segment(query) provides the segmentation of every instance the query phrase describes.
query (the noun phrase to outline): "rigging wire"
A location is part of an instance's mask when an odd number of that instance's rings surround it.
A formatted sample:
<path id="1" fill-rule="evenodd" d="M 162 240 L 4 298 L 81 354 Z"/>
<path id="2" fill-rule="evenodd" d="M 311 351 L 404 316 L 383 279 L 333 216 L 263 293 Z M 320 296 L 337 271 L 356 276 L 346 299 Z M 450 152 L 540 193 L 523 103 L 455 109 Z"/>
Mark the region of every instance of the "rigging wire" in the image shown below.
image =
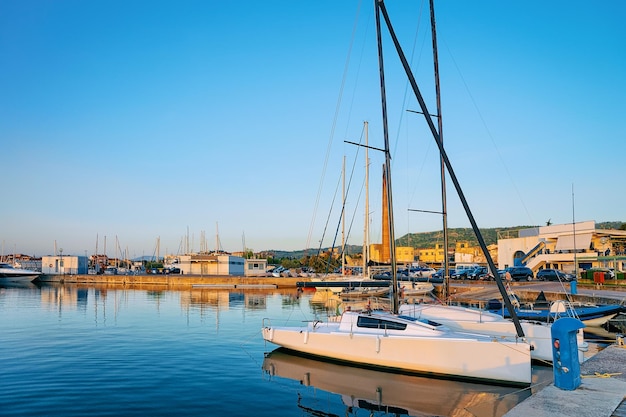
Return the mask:
<path id="1" fill-rule="evenodd" d="M 321 176 L 309 230 L 305 247 L 305 252 L 310 246 L 311 238 L 319 205 L 321 193 L 322 192 L 325 175 L 327 168 L 335 130 L 340 109 L 350 61 L 353 46 L 361 7 L 360 1 L 359 3 L 356 14 L 346 60 L 344 67 L 344 71 L 341 83 L 340 90 L 336 105 L 335 113 L 331 129 Z"/>
<path id="2" fill-rule="evenodd" d="M 473 96 L 465 79 L 457 63 L 444 39 L 444 44 L 448 53 L 472 103 L 489 138 L 497 154 L 508 177 L 511 182 L 516 193 L 526 213 L 532 224 L 536 224 L 525 203 L 522 197 L 522 195 L 509 170 L 508 165 L 503 157 L 491 132 L 484 118 L 476 101 Z"/>
<path id="3" fill-rule="evenodd" d="M 421 25 L 424 14 L 424 1 L 421 1 L 417 16 L 417 25 L 414 36 L 410 59 L 411 66 L 413 67 L 413 62 L 417 59 L 417 66 L 419 66 L 423 56 L 423 52 L 427 37 L 423 36 L 419 53 L 416 52 L 420 35 Z M 408 108 L 408 103 L 410 99 L 409 90 L 410 85 L 408 80 L 406 80 L 402 102 L 394 144 L 392 153 L 393 155 L 392 160 L 394 161 L 399 148 L 400 133 L 402 132 L 401 126 L 405 123 L 404 114 Z M 426 149 L 423 155 L 416 181 L 412 191 L 409 189 L 411 181 L 407 181 L 407 187 L 408 205 L 413 200 L 418 188 L 418 184 L 424 170 L 428 156 L 432 147 L 432 143 L 427 140 Z M 407 167 L 411 166 L 411 159 L 409 155 L 408 148 L 409 139 L 407 134 L 407 150 L 405 153 Z M 410 232 L 410 214 L 407 210 L 407 237 Z M 392 161 L 392 167 L 394 164 Z"/>
<path id="4" fill-rule="evenodd" d="M 332 249 L 335 248 L 339 233 L 343 217 L 345 211 L 347 198 L 346 197 L 350 192 L 351 187 L 354 176 L 358 158 L 359 158 L 360 148 L 361 147 L 357 147 L 357 151 L 354 158 L 351 171 L 348 180 L 345 192 L 346 196 L 343 196 L 341 209 L 339 219 L 337 223 L 336 232 L 333 240 Z M 358 206 L 358 202 L 361 194 L 359 194 L 353 215 L 347 233 L 344 237 L 347 240 L 351 232 L 352 227 Z M 361 144 L 363 139 L 364 133 L 364 127 L 361 132 L 361 136 L 358 143 Z M 341 248 L 340 255 L 343 255 L 345 248 L 345 241 Z M 330 262 L 330 257 L 327 266 L 327 273 Z M 319 249 L 318 252 L 319 255 Z"/>
<path id="5" fill-rule="evenodd" d="M 333 206 L 334 208 L 334 203 L 336 199 L 341 182 L 341 175 L 338 180 L 332 202 L 331 203 L 331 208 L 328 216 L 326 220 L 325 226 L 320 240 L 317 254 L 318 258 L 320 256 L 321 250 L 328 226 L 329 225 L 332 211 Z"/>
<path id="6" fill-rule="evenodd" d="M 423 154 L 422 162 L 420 166 L 412 193 L 409 189 L 410 181 L 407 181 L 407 194 L 408 198 L 407 203 L 409 206 L 417 190 L 419 181 L 425 168 L 427 157 L 430 153 L 432 142 L 427 141 L 426 150 Z M 397 135 L 394 146 L 394 160 L 400 137 L 401 126 L 404 121 L 404 114 L 408 108 L 409 94 L 409 89 L 410 85 L 408 80 L 406 80 L 402 105 L 400 109 L 400 117 L 398 123 Z M 413 66 L 413 62 L 416 56 L 416 52 L 423 15 L 424 5 L 425 1 L 421 1 L 417 19 L 418 23 L 416 29 L 412 46 L 410 60 L 410 65 Z M 407 229 L 407 246 L 410 246 L 408 240 L 410 237 L 410 213 L 408 209 L 406 213 Z M 423 37 L 421 46 L 417 60 L 417 66 L 419 67 L 423 53 L 426 37 Z M 410 159 L 408 149 L 409 140 L 407 135 L 406 141 L 407 151 L 404 153 L 407 159 L 406 166 L 410 167 Z"/>

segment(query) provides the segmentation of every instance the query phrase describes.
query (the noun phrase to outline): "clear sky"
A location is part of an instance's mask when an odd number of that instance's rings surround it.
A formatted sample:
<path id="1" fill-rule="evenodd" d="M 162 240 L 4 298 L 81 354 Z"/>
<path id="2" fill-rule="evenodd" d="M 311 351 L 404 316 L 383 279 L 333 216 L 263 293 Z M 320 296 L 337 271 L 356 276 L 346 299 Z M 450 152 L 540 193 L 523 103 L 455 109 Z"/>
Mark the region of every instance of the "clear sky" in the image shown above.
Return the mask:
<path id="1" fill-rule="evenodd" d="M 346 156 L 347 178 L 352 178 L 346 200 L 348 244 L 363 243 L 364 151 L 343 141 L 362 141 L 363 121 L 369 121 L 369 145 L 383 147 L 373 1 L 37 1 L 0 1 L 0 133 L 3 193 L 0 209 L 0 237 L 3 253 L 54 254 L 55 246 L 72 255 L 105 251 L 112 257 L 117 246 L 131 257 L 154 254 L 159 239 L 161 254 L 216 248 L 216 234 L 223 250 L 295 250 L 332 244 L 338 222 L 342 160 Z M 619 1 L 446 1 L 436 2 L 444 143 L 479 227 L 500 227 L 591 220 L 626 221 L 624 184 L 626 68 L 626 3 Z M 438 152 L 421 116 L 407 111 L 418 107 L 387 36 L 384 42 L 396 234 L 441 230 L 441 216 L 408 210 L 441 210 Z M 427 4 L 420 1 L 388 0 L 385 5 L 432 114 L 435 110 L 432 56 Z M 370 183 L 371 241 L 380 241 L 381 152 L 370 151 Z M 448 184 L 449 227 L 470 227 L 452 185 Z"/>

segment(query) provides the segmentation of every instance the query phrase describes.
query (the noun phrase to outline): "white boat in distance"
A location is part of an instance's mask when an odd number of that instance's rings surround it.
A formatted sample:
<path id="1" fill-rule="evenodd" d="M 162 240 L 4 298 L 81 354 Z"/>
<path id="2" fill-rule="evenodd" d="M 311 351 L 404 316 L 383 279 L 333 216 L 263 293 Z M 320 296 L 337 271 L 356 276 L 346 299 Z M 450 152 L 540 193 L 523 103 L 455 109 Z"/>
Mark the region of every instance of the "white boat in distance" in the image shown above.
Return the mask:
<path id="1" fill-rule="evenodd" d="M 42 273 L 40 272 L 26 269 L 16 268 L 11 265 L 7 263 L 0 263 L 0 284 L 4 281 L 17 282 L 29 282 L 39 277 Z"/>

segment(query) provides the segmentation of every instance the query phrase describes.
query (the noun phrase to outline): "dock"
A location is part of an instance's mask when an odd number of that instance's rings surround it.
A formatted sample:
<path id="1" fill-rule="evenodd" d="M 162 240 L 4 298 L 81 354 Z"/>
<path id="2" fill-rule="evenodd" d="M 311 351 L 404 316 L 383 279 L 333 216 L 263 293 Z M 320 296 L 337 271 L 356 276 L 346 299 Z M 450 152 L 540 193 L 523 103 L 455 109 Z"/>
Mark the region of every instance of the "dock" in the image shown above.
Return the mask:
<path id="1" fill-rule="evenodd" d="M 336 287 L 349 288 L 382 287 L 389 287 L 393 284 L 388 280 L 370 281 L 337 281 L 306 281 L 308 282 L 300 281 L 296 282 L 296 286 L 299 288 L 321 288 Z"/>
<path id="2" fill-rule="evenodd" d="M 90 285 L 121 286 L 128 288 L 158 287 L 171 290 L 192 288 L 201 289 L 247 289 L 251 290 L 260 289 L 295 289 L 297 282 L 303 281 L 303 277 L 260 277 L 193 275 L 168 274 L 120 275 L 94 275 L 68 274 L 66 275 L 47 275 L 40 278 L 41 282 L 65 284 Z"/>
<path id="3" fill-rule="evenodd" d="M 563 390 L 552 384 L 520 403 L 503 416 L 505 417 L 552 417 L 557 416 L 570 417 L 619 417 L 626 416 L 626 346 L 618 343 L 607 347 L 581 364 L 581 384 L 576 390 Z"/>

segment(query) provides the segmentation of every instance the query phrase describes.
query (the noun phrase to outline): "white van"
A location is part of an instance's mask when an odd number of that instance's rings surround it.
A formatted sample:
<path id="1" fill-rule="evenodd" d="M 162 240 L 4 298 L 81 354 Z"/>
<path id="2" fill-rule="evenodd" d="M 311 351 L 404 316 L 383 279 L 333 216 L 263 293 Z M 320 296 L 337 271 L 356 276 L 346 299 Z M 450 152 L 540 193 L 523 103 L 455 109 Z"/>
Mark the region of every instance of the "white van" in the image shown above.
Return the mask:
<path id="1" fill-rule="evenodd" d="M 458 263 L 460 264 L 456 264 L 455 268 L 457 271 L 466 270 L 472 270 L 481 266 L 475 263 Z"/>

